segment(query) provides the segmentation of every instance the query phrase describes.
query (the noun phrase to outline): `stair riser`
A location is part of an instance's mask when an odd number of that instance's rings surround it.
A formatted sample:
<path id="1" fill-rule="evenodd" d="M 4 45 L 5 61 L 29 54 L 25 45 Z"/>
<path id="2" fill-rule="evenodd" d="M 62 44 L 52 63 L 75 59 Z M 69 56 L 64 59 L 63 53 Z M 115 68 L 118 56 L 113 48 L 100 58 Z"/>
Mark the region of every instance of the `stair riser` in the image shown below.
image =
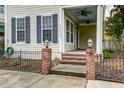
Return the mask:
<path id="1" fill-rule="evenodd" d="M 75 55 L 77 54 L 73 55 L 64 55 L 66 54 L 62 55 L 63 56 L 67 56 L 78 57 L 87 57 L 84 55 Z"/>
<path id="2" fill-rule="evenodd" d="M 85 74 L 79 73 L 68 72 L 56 71 L 52 71 L 51 69 L 50 74 L 63 75 L 71 76 L 82 77 L 86 78 L 86 74 L 84 73 Z"/>
<path id="3" fill-rule="evenodd" d="M 82 60 L 86 60 L 86 58 L 62 58 L 62 60 L 76 60 L 81 61 Z"/>
<path id="4" fill-rule="evenodd" d="M 60 62 L 60 64 L 67 64 L 80 65 L 86 65 L 86 63 L 82 62 L 84 63 L 80 62 Z"/>
<path id="5" fill-rule="evenodd" d="M 70 55 L 70 56 L 65 55 L 67 56 L 63 55 L 62 58 L 63 59 L 67 59 L 72 60 L 70 59 L 75 60 L 86 60 L 86 57 L 84 56 L 74 56 Z"/>

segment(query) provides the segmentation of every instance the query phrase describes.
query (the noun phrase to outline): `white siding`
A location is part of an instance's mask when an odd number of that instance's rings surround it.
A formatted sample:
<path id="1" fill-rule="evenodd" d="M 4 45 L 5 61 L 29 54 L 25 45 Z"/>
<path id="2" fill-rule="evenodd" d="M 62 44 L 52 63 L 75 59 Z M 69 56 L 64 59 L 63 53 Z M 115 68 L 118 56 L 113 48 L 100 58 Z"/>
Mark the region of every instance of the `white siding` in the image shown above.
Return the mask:
<path id="1" fill-rule="evenodd" d="M 24 51 L 39 51 L 45 46 L 42 44 L 37 44 L 36 25 L 36 16 L 41 14 L 50 13 L 55 13 L 59 14 L 59 8 L 61 6 L 47 6 L 31 5 L 27 6 L 29 5 L 8 5 L 7 8 L 7 32 L 6 30 L 7 37 L 5 42 L 7 42 L 7 40 L 9 41 L 7 45 L 4 47 L 6 48 L 11 45 L 13 46 L 11 47 L 13 47 L 15 51 L 23 50 Z M 30 20 L 31 34 L 30 39 L 31 37 L 31 43 L 29 44 L 12 44 L 11 41 L 11 19 L 12 17 L 16 17 L 17 16 L 30 16 Z M 60 51 L 59 47 L 60 41 L 59 39 L 60 31 L 58 31 L 58 43 L 56 44 L 51 44 L 50 46 L 52 49 L 53 53 L 56 52 L 54 56 L 58 55 L 59 54 L 60 57 L 60 53 L 58 53 Z M 59 15 L 58 16 L 58 24 L 59 22 Z"/>

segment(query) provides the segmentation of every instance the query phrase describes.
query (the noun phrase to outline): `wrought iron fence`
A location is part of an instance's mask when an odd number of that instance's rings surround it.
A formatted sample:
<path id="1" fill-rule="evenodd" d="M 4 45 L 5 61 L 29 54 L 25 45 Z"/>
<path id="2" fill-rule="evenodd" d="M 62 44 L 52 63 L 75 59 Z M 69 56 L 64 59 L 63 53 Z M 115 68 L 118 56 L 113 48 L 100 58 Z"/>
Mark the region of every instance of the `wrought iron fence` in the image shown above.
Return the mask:
<path id="1" fill-rule="evenodd" d="M 0 69 L 7 70 L 9 70 L 22 71 L 27 72 L 33 72 L 40 73 L 41 71 L 41 51 L 14 51 L 14 53 L 8 56 L 6 50 L 4 53 L 0 53 L 1 57 L 0 58 Z"/>
<path id="2" fill-rule="evenodd" d="M 111 81 L 124 82 L 124 56 L 120 55 L 122 56 L 117 55 L 115 56 L 109 57 L 107 58 L 103 58 L 101 55 L 98 59 L 100 60 L 97 60 L 96 65 L 96 74 L 98 79 L 107 80 Z"/>

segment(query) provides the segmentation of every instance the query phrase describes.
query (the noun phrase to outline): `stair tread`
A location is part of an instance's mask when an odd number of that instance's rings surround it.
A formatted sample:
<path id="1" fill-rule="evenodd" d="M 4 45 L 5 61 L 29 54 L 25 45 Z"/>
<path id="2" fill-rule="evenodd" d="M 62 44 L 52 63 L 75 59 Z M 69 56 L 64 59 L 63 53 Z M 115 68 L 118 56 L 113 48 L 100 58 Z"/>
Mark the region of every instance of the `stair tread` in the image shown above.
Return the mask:
<path id="1" fill-rule="evenodd" d="M 67 58 L 87 58 L 84 56 L 63 56 L 64 59 L 64 57 Z"/>
<path id="2" fill-rule="evenodd" d="M 85 63 L 87 61 L 83 60 L 60 60 L 60 62 L 76 62 Z"/>
<path id="3" fill-rule="evenodd" d="M 76 56 L 85 56 L 85 54 L 75 54 L 65 53 L 61 55 L 66 56 L 71 56 L 69 55 Z"/>
<path id="4" fill-rule="evenodd" d="M 76 73 L 85 74 L 86 72 L 86 66 L 81 65 L 77 65 L 67 64 L 59 64 L 59 65 L 51 69 L 53 71 L 57 71 L 62 72 L 60 71 L 65 72 L 67 72 L 70 73 L 68 72 L 72 73 Z"/>
<path id="5" fill-rule="evenodd" d="M 80 65 L 85 65 L 86 63 L 86 61 L 84 60 L 60 60 L 60 64 L 67 64 Z"/>

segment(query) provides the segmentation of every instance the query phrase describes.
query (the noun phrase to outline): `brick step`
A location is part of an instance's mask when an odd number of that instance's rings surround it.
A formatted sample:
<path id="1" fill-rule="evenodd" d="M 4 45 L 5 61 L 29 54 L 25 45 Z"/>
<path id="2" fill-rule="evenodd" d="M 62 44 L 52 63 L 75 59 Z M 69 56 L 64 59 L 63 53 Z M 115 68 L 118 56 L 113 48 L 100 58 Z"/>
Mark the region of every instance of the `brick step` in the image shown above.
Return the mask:
<path id="1" fill-rule="evenodd" d="M 64 56 L 87 56 L 84 54 L 75 54 L 69 53 L 65 53 L 61 55 Z"/>
<path id="2" fill-rule="evenodd" d="M 60 60 L 60 64 L 67 64 L 80 65 L 85 65 L 86 63 L 86 61 L 84 60 Z"/>
<path id="3" fill-rule="evenodd" d="M 64 64 L 59 64 L 59 65 L 55 67 L 50 70 L 50 74 L 64 75 L 71 76 L 84 77 L 86 77 L 86 66 L 80 65 Z"/>
<path id="4" fill-rule="evenodd" d="M 62 55 L 62 59 L 65 60 L 86 60 L 86 55 L 84 54 L 75 54 L 69 53 L 65 53 L 63 54 Z"/>
<path id="5" fill-rule="evenodd" d="M 62 59 L 65 60 L 63 59 L 74 60 L 86 60 L 86 57 L 74 56 L 76 57 L 72 56 L 63 56 Z"/>

